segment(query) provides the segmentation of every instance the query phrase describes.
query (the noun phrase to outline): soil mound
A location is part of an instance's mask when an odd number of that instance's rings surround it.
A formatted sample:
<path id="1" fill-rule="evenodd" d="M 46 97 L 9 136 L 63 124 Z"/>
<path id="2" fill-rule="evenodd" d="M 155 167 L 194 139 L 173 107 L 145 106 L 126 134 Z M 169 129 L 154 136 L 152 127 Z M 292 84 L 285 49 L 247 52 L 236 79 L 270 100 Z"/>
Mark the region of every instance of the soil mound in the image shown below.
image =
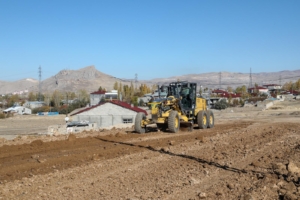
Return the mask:
<path id="1" fill-rule="evenodd" d="M 76 140 L 76 136 L 74 134 L 70 134 L 67 140 L 67 141 L 71 142 Z"/>
<path id="2" fill-rule="evenodd" d="M 41 146 L 45 143 L 41 140 L 35 140 L 31 142 L 30 145 L 31 146 Z"/>

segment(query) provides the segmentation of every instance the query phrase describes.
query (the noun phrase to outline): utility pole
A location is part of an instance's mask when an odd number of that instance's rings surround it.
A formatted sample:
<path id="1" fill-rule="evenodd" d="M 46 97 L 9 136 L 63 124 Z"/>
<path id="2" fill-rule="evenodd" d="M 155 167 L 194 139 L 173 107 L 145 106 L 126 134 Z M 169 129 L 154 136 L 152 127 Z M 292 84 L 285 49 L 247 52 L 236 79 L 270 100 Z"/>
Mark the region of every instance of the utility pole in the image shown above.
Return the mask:
<path id="1" fill-rule="evenodd" d="M 68 117 L 68 109 L 69 105 L 68 100 L 68 93 L 66 93 L 66 101 L 67 105 L 66 112 L 66 117 Z"/>
<path id="2" fill-rule="evenodd" d="M 39 94 L 38 101 L 41 101 L 41 75 L 42 77 L 41 73 L 42 75 L 41 66 L 39 66 L 39 67 Z"/>
<path id="3" fill-rule="evenodd" d="M 252 71 L 250 67 L 250 75 L 249 79 L 250 77 L 249 84 L 249 88 L 253 87 L 252 86 Z"/>
<path id="4" fill-rule="evenodd" d="M 221 89 L 221 72 L 219 72 L 219 89 Z"/>

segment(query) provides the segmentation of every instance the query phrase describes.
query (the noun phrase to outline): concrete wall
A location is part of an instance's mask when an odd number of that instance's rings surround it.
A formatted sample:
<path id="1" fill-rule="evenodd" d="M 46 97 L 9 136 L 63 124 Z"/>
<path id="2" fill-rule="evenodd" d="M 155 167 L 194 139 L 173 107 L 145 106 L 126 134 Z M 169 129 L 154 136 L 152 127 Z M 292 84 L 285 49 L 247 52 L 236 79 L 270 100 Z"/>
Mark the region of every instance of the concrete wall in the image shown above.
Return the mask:
<path id="1" fill-rule="evenodd" d="M 103 128 L 118 124 L 123 124 L 123 120 L 126 119 L 132 119 L 132 122 L 134 122 L 136 114 L 138 114 L 136 112 L 126 108 L 121 107 L 111 103 L 107 103 L 105 104 L 97 107 L 88 111 L 81 113 L 77 115 L 73 116 L 73 121 L 87 121 L 91 123 L 97 123 L 98 128 Z"/>
<path id="2" fill-rule="evenodd" d="M 56 125 L 50 126 L 49 125 L 47 134 L 50 135 L 61 135 L 73 133 L 79 133 L 85 130 L 88 131 L 94 130 L 98 130 L 100 128 L 98 128 L 96 123 L 91 123 L 87 126 L 79 127 L 67 127 L 67 125 Z"/>
<path id="3" fill-rule="evenodd" d="M 99 104 L 99 103 L 104 96 L 105 98 L 105 94 L 90 94 L 90 105 L 93 106 Z"/>

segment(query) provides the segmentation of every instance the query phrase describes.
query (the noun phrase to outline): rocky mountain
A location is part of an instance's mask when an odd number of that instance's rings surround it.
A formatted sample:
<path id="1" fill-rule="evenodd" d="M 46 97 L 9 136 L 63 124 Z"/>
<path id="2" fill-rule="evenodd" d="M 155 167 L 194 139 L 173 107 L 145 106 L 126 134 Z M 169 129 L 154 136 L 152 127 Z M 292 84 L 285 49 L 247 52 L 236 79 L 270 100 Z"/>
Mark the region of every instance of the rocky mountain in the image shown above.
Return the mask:
<path id="1" fill-rule="evenodd" d="M 78 70 L 62 70 L 55 75 L 41 82 L 41 90 L 44 92 L 50 92 L 55 90 L 64 91 L 77 91 L 83 88 L 89 92 L 97 91 L 100 86 L 110 90 L 112 89 L 115 82 L 120 82 L 124 85 L 125 84 L 130 85 L 132 80 L 118 78 L 111 75 L 105 74 L 99 71 L 93 66 L 89 66 Z M 213 73 L 193 74 L 189 74 L 180 76 L 176 76 L 164 78 L 158 78 L 150 80 L 139 80 L 139 84 L 144 83 L 150 85 L 158 84 L 160 85 L 179 80 L 183 81 L 186 80 L 193 82 L 195 82 L 204 87 L 213 88 L 227 88 L 227 86 L 235 87 L 243 85 L 249 86 L 250 80 L 250 73 L 218 72 L 211 72 Z M 252 86 L 256 83 L 259 85 L 268 84 L 283 84 L 290 81 L 297 81 L 300 77 L 300 70 L 290 71 L 286 70 L 286 71 L 263 73 L 252 73 Z M 6 94 L 15 92 L 28 91 L 38 92 L 39 88 L 39 81 L 34 79 L 24 79 L 12 82 L 4 81 L 0 81 L 0 94 Z"/>
<path id="2" fill-rule="evenodd" d="M 62 91 L 72 91 L 74 92 L 83 89 L 87 90 L 89 92 L 97 91 L 100 86 L 109 90 L 111 90 L 115 81 L 120 82 L 123 84 L 130 84 L 130 80 L 125 80 L 108 75 L 103 73 L 99 71 L 93 66 L 89 66 L 78 70 L 62 70 L 55 75 L 41 82 L 41 92 L 50 92 L 55 90 Z M 16 92 L 23 92 L 27 90 L 29 91 L 38 92 L 39 90 L 39 81 L 32 79 L 24 79 L 14 82 L 0 81 L 0 94 L 6 94 Z"/>

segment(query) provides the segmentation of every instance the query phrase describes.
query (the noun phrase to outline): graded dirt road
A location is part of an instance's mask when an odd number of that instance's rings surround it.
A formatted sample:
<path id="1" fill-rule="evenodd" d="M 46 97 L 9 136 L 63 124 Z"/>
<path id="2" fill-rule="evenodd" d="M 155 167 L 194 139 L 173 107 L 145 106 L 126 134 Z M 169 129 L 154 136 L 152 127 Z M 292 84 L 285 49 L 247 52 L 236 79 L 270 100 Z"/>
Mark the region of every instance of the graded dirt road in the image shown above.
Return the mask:
<path id="1" fill-rule="evenodd" d="M 97 132 L 88 132 L 67 136 L 21 136 L 12 141 L 1 141 L 0 146 L 0 199 L 146 199 L 274 199 L 300 199 L 300 114 L 297 107 L 283 107 L 268 111 L 242 112 L 215 112 L 216 123 L 214 128 L 202 130 L 195 128 L 193 132 L 181 131 L 175 134 L 164 132 L 153 132 L 145 134 L 135 134 L 132 129 L 124 129 L 104 130 Z"/>

